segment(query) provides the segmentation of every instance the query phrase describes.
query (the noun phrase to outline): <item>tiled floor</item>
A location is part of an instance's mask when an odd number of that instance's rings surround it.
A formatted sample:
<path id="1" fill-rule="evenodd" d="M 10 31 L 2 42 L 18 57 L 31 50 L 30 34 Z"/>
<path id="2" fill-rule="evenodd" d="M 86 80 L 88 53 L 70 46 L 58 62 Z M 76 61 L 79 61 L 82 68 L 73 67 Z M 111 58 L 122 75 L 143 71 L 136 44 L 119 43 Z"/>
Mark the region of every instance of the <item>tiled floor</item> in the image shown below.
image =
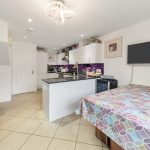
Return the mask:
<path id="1" fill-rule="evenodd" d="M 41 107 L 42 93 L 39 91 L 35 93 L 30 93 L 17 95 L 13 97 L 11 103 L 0 104 L 0 150 L 109 150 L 104 144 L 102 144 L 100 140 L 95 137 L 95 130 L 93 126 L 88 122 L 79 116 L 73 115 L 68 116 L 51 123 L 48 122 L 46 117 Z"/>

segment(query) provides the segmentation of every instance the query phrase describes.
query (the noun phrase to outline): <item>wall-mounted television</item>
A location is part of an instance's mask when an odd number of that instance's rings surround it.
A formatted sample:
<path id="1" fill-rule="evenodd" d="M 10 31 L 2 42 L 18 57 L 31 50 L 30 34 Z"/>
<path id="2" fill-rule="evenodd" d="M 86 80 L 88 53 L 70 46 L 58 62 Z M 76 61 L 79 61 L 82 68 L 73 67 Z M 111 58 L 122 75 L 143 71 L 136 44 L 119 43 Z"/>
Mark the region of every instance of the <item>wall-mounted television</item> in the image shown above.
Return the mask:
<path id="1" fill-rule="evenodd" d="M 132 45 L 128 45 L 128 54 L 127 63 L 130 64 L 141 64 L 150 63 L 150 42 L 144 42 L 146 43 L 141 43 Z"/>

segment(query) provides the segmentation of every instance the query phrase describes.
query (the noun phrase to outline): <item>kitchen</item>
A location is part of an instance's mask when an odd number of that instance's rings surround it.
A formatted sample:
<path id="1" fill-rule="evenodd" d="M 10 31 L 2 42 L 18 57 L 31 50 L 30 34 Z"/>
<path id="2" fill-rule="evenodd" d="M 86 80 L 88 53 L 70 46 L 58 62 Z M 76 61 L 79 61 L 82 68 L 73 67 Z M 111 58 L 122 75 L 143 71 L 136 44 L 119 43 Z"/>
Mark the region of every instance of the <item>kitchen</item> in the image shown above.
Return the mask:
<path id="1" fill-rule="evenodd" d="M 41 71 L 37 71 L 37 78 L 38 88 L 42 87 L 43 97 L 43 108 L 50 122 L 71 114 L 74 113 L 80 104 L 81 98 L 87 95 L 94 94 L 96 91 L 96 79 L 101 77 L 100 76 L 104 74 L 104 65 L 101 59 L 101 44 L 99 40 L 95 38 L 93 43 L 93 38 L 91 38 L 91 41 L 86 45 L 77 44 L 66 48 L 66 50 L 61 50 L 54 54 L 41 51 L 37 51 L 37 63 L 41 63 L 38 66 L 39 70 L 41 65 Z M 44 61 L 39 61 L 43 59 Z M 43 62 L 46 64 L 41 64 Z M 42 67 L 45 66 L 45 68 Z"/>

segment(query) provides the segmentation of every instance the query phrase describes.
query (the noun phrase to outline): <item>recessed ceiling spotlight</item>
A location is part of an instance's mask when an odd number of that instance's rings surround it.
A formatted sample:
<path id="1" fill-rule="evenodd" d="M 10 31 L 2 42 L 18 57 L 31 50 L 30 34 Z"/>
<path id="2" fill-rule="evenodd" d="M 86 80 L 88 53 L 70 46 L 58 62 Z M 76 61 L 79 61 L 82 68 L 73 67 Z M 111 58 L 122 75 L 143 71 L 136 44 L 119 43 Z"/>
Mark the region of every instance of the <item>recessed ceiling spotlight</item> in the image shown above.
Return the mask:
<path id="1" fill-rule="evenodd" d="M 67 43 L 62 44 L 65 46 L 66 44 Z"/>
<path id="2" fill-rule="evenodd" d="M 28 18 L 28 22 L 31 23 L 33 20 L 30 18 Z"/>
<path id="3" fill-rule="evenodd" d="M 80 35 L 83 39 L 84 35 L 84 34 L 80 34 Z"/>
<path id="4" fill-rule="evenodd" d="M 57 50 L 57 48 L 54 49 Z"/>
<path id="5" fill-rule="evenodd" d="M 29 32 L 33 32 L 35 30 L 33 29 L 35 28 L 32 27 L 28 28 L 28 30 Z"/>
<path id="6" fill-rule="evenodd" d="M 22 37 L 25 39 L 27 39 L 27 36 Z"/>

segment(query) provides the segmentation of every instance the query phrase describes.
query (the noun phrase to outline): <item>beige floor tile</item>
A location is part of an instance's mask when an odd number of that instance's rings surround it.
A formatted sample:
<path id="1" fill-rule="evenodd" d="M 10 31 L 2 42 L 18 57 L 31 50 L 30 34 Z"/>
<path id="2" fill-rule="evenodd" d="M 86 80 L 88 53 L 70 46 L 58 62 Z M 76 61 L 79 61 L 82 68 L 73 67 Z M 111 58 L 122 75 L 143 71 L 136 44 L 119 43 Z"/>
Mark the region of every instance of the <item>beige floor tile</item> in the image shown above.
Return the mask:
<path id="1" fill-rule="evenodd" d="M 10 119 L 0 126 L 0 130 L 1 129 L 14 130 L 21 124 L 26 120 L 24 118 L 16 117 L 12 117 L 14 118 Z"/>
<path id="2" fill-rule="evenodd" d="M 53 122 L 59 122 L 59 123 L 64 119 L 62 118 L 56 120 Z"/>
<path id="3" fill-rule="evenodd" d="M 47 121 L 43 121 L 42 123 L 37 129 L 34 134 L 37 135 L 39 135 L 49 137 L 53 137 L 55 133 L 59 126 L 59 122 L 56 122 L 50 123 Z"/>
<path id="4" fill-rule="evenodd" d="M 27 119 L 24 123 L 19 126 L 15 131 L 21 132 L 29 134 L 32 134 L 39 125 L 40 125 L 41 121 L 39 120 L 31 119 Z"/>
<path id="5" fill-rule="evenodd" d="M 101 142 L 95 135 L 95 128 L 94 127 L 84 126 L 80 126 L 79 130 L 78 137 L 77 141 L 80 142 L 89 144 L 98 145 L 102 146 Z"/>
<path id="6" fill-rule="evenodd" d="M 18 150 L 24 143 L 28 138 L 30 136 L 25 134 L 19 133 L 14 132 L 12 133 L 5 138 L 0 142 L 0 150 Z"/>
<path id="7" fill-rule="evenodd" d="M 36 110 L 30 109 L 22 109 L 22 111 L 15 116 L 24 117 L 28 117 L 32 116 L 35 111 Z"/>
<path id="8" fill-rule="evenodd" d="M 11 107 L 11 103 L 9 102 L 3 102 L 5 103 L 0 103 L 0 114 L 1 114 L 2 110 L 1 112 L 2 109 L 6 109 Z"/>
<path id="9" fill-rule="evenodd" d="M 43 110 L 38 110 L 40 111 L 36 111 L 30 118 L 40 119 L 44 120 L 48 120 L 46 116 L 46 115 Z"/>
<path id="10" fill-rule="evenodd" d="M 21 148 L 21 150 L 46 150 L 51 140 L 50 138 L 41 137 L 39 136 L 34 136 L 34 135 L 30 137 L 27 141 Z"/>
<path id="11" fill-rule="evenodd" d="M 62 123 L 61 124 L 59 128 L 56 133 L 55 138 L 63 139 L 73 141 L 75 141 L 77 137 L 77 134 L 79 125 L 74 124 Z"/>
<path id="12" fill-rule="evenodd" d="M 76 150 L 103 150 L 102 147 L 98 146 L 91 145 L 79 143 L 77 143 L 76 146 Z"/>
<path id="13" fill-rule="evenodd" d="M 103 150 L 109 150 L 109 148 L 107 147 L 103 147 Z"/>
<path id="14" fill-rule="evenodd" d="M 80 125 L 89 126 L 93 126 L 91 123 L 83 118 L 81 118 Z"/>
<path id="15" fill-rule="evenodd" d="M 1 115 L 0 116 L 0 125 L 1 125 L 7 121 L 12 118 L 11 116 Z"/>
<path id="16" fill-rule="evenodd" d="M 26 109 L 31 109 L 38 110 L 42 108 L 42 106 L 38 104 L 33 104 L 35 105 L 31 104 L 29 105 L 23 105 L 22 107 Z"/>
<path id="17" fill-rule="evenodd" d="M 14 107 L 10 107 L 12 108 L 5 109 L 3 113 L 5 115 L 7 115 L 14 116 L 22 111 L 22 109 L 20 108 Z"/>
<path id="18" fill-rule="evenodd" d="M 11 131 L 4 130 L 0 130 L 0 141 L 10 133 Z"/>
<path id="19" fill-rule="evenodd" d="M 108 146 L 102 142 L 102 146 L 106 148 L 107 150 L 108 148 Z"/>
<path id="20" fill-rule="evenodd" d="M 75 142 L 65 141 L 66 140 L 53 139 L 51 145 L 50 143 L 50 148 L 49 146 L 48 150 L 74 150 L 75 146 Z"/>
<path id="21" fill-rule="evenodd" d="M 78 115 L 73 114 L 68 116 L 67 116 L 63 118 L 62 122 L 72 123 L 79 124 L 80 122 L 80 116 Z"/>

